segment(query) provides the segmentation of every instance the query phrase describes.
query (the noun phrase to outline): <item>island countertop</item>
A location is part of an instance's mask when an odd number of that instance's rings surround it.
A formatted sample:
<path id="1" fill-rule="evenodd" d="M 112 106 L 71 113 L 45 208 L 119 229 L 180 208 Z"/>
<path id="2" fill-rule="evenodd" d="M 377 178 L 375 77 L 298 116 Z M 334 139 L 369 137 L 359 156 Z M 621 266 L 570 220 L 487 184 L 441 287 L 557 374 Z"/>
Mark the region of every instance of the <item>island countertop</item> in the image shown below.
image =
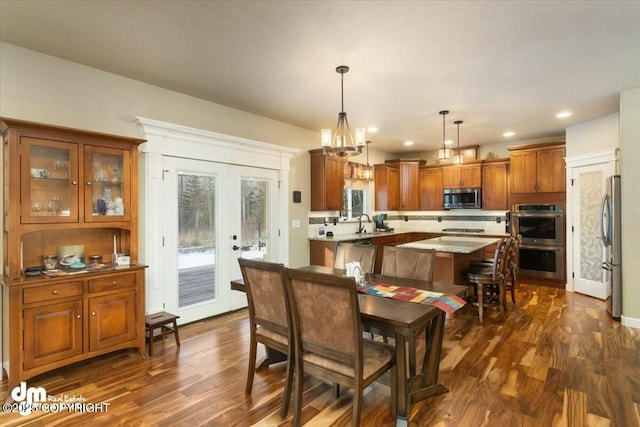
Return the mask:
<path id="1" fill-rule="evenodd" d="M 501 239 L 493 238 L 470 237 L 462 236 L 443 236 L 435 238 L 401 244 L 397 246 L 400 247 L 426 249 L 433 249 L 438 252 L 442 252 L 464 254 L 469 254 L 484 248 L 485 247 L 496 243 Z"/>

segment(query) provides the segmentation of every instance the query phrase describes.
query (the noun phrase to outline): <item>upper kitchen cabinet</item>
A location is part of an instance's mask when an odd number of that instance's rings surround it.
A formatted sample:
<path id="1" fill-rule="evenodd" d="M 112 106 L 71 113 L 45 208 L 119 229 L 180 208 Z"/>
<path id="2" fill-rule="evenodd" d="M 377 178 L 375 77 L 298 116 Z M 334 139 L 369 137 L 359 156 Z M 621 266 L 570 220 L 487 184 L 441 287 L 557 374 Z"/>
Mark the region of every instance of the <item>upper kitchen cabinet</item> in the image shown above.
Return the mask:
<path id="1" fill-rule="evenodd" d="M 510 169 L 511 193 L 556 193 L 565 191 L 565 149 L 564 142 L 548 144 L 510 147 Z"/>
<path id="2" fill-rule="evenodd" d="M 310 150 L 311 160 L 311 211 L 339 211 L 343 209 L 344 174 L 344 165 L 346 160 L 341 158 L 329 156 L 325 156 L 322 149 Z"/>
<path id="3" fill-rule="evenodd" d="M 113 252 L 113 236 L 117 237 L 120 252 L 130 254 L 132 263 L 137 262 L 137 163 L 138 147 L 144 140 L 2 118 L 4 191 L 4 257 L 5 275 L 12 280 L 19 278 L 23 268 L 42 264 L 41 256 L 46 253 L 56 253 L 57 247 L 67 242 L 72 243 L 82 242 L 87 250 L 108 256 Z"/>
<path id="4" fill-rule="evenodd" d="M 419 180 L 420 198 L 421 210 L 441 210 L 443 205 L 443 171 L 441 167 L 421 167 L 419 173 Z"/>
<path id="5" fill-rule="evenodd" d="M 405 211 L 421 209 L 420 196 L 420 185 L 419 181 L 420 171 L 420 167 L 426 163 L 424 160 L 387 160 L 384 165 L 375 165 L 375 191 L 376 195 L 375 208 L 378 211 L 389 211 L 398 210 Z"/>
<path id="6" fill-rule="evenodd" d="M 488 210 L 504 210 L 509 209 L 508 198 L 508 173 L 509 159 L 502 159 L 500 160 L 485 160 L 482 165 L 482 208 Z"/>
<path id="7" fill-rule="evenodd" d="M 446 166 L 442 168 L 443 178 L 443 187 L 448 189 L 457 188 L 477 188 L 482 186 L 482 180 L 481 163 L 474 163 L 468 164 Z"/>

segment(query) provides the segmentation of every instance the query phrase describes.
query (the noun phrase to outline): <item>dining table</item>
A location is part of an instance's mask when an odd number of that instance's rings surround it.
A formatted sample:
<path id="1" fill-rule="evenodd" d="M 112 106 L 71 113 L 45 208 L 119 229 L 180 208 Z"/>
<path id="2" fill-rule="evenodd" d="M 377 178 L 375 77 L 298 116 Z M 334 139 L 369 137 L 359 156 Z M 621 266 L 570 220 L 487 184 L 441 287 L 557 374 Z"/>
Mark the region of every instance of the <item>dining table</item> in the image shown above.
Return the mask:
<path id="1" fill-rule="evenodd" d="M 439 367 L 445 328 L 446 312 L 431 304 L 420 303 L 359 292 L 358 297 L 362 325 L 381 330 L 387 335 L 395 338 L 397 373 L 396 426 L 407 426 L 409 413 L 411 404 L 448 391 L 446 386 L 438 382 Z M 468 287 L 449 283 L 424 281 L 373 274 L 365 274 L 365 284 L 379 284 L 404 287 L 464 297 L 468 294 Z M 417 360 L 416 355 L 408 356 L 406 344 L 422 335 L 426 335 L 425 352 L 421 369 L 416 371 L 415 366 L 409 366 Z M 312 265 L 298 268 L 302 270 L 342 276 L 346 274 L 345 270 L 322 266 Z M 267 349 L 267 358 L 260 366 L 285 360 L 286 356 Z M 231 290 L 245 292 L 243 279 L 231 280 Z"/>

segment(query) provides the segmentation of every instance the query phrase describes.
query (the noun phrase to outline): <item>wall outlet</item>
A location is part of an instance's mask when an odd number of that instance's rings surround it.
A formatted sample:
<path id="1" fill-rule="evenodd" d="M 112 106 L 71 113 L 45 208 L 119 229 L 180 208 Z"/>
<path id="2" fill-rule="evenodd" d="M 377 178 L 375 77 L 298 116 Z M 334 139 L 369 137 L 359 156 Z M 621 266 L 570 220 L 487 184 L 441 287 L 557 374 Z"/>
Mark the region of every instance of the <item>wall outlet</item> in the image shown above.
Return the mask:
<path id="1" fill-rule="evenodd" d="M 442 217 L 438 216 L 437 219 L 438 222 L 442 222 Z"/>
<path id="2" fill-rule="evenodd" d="M 496 223 L 499 223 L 497 224 L 501 223 L 501 219 L 498 215 L 496 218 Z"/>
<path id="3" fill-rule="evenodd" d="M 409 218 L 408 216 L 404 216 L 404 221 L 407 222 L 408 222 Z"/>

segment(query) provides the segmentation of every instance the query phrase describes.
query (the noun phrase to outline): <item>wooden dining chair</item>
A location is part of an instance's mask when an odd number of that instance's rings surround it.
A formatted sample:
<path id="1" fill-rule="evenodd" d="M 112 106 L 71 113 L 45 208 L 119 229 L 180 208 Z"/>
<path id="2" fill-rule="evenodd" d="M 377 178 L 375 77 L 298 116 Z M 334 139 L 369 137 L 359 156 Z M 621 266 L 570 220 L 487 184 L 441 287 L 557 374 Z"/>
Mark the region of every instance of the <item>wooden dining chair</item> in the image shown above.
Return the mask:
<path id="1" fill-rule="evenodd" d="M 506 277 L 508 270 L 510 255 L 510 238 L 505 238 L 499 242 L 494 253 L 493 263 L 489 266 L 480 264 L 473 266 L 467 270 L 465 275 L 468 283 L 474 287 L 474 294 L 476 295 L 479 314 L 479 322 L 483 323 L 485 308 L 496 307 L 500 310 L 502 314 L 506 314 Z"/>
<path id="2" fill-rule="evenodd" d="M 352 388 L 354 392 L 352 426 L 359 426 L 364 389 L 387 371 L 391 371 L 390 380 L 392 415 L 395 420 L 396 400 L 396 382 L 395 349 L 387 344 L 363 338 L 358 299 L 355 280 L 351 277 L 324 274 L 292 269 L 286 269 L 286 287 L 291 305 L 295 361 L 295 375 L 294 426 L 300 426 L 301 420 L 304 375 L 308 374 L 334 383 Z"/>
<path id="3" fill-rule="evenodd" d="M 431 249 L 403 248 L 395 246 L 384 246 L 381 270 L 382 275 L 426 281 L 432 281 L 435 263 L 435 251 Z"/>
<path id="4" fill-rule="evenodd" d="M 250 343 L 249 362 L 245 394 L 251 394 L 256 367 L 257 343 L 262 343 L 264 346 L 287 355 L 287 361 L 285 388 L 282 399 L 281 414 L 283 418 L 287 415 L 293 380 L 293 369 L 290 362 L 293 358 L 293 347 L 290 308 L 289 300 L 285 287 L 285 268 L 283 264 L 238 258 L 246 290 L 250 328 Z"/>
<path id="5" fill-rule="evenodd" d="M 436 254 L 434 249 L 404 248 L 393 246 L 384 246 L 381 270 L 382 275 L 387 276 L 398 277 L 431 282 L 433 278 Z M 416 370 L 417 348 L 416 336 L 408 339 L 408 347 L 409 371 L 410 375 L 415 375 Z M 388 338 L 384 336 L 385 342 Z"/>
<path id="6" fill-rule="evenodd" d="M 517 280 L 517 273 L 519 269 L 519 251 L 521 246 L 522 240 L 522 235 L 518 234 L 514 239 L 512 243 L 508 269 L 509 274 L 508 276 L 508 280 L 506 284 L 506 290 L 510 292 L 512 301 L 515 305 L 516 302 L 515 291 Z"/>
<path id="7" fill-rule="evenodd" d="M 341 269 L 346 269 L 346 263 L 357 261 L 360 262 L 362 273 L 368 273 L 372 274 L 374 271 L 377 249 L 377 245 L 358 244 L 343 242 L 339 242 L 337 246 L 334 262 L 334 268 Z"/>

